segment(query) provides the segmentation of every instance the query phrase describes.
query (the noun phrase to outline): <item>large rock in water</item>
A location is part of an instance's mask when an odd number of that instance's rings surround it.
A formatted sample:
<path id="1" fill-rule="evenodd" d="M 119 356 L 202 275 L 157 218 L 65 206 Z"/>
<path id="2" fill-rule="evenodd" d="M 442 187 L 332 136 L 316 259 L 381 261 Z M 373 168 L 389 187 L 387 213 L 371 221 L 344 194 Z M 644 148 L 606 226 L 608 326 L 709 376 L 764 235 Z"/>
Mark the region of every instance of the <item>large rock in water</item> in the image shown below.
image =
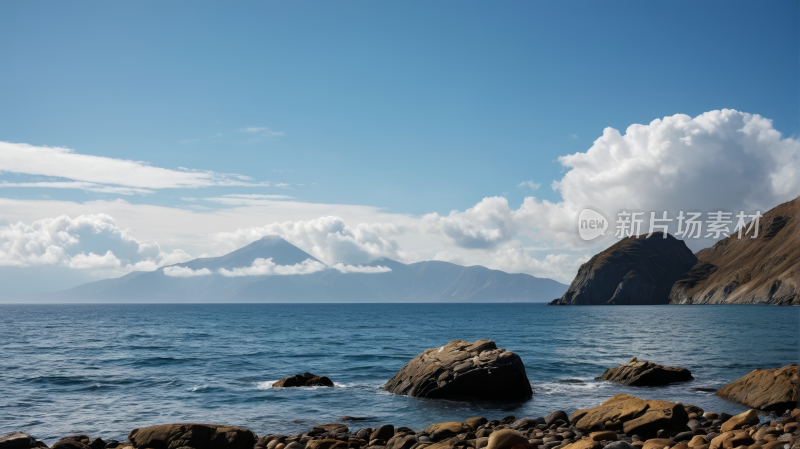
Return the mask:
<path id="1" fill-rule="evenodd" d="M 512 352 L 497 348 L 494 342 L 489 340 L 480 340 L 473 343 L 455 340 L 440 348 L 428 349 L 405 365 L 382 389 L 397 394 L 429 398 L 500 400 L 529 400 L 533 394 L 524 366 L 519 356 Z"/>
<path id="2" fill-rule="evenodd" d="M 676 432 L 685 430 L 689 418 L 683 404 L 672 402 L 656 400 L 646 400 L 627 395 L 615 395 L 597 407 L 575 411 L 570 417 L 570 422 L 579 429 L 589 431 L 603 428 L 606 422 L 616 423 L 622 423 L 624 432 L 629 435 L 638 435 L 644 438 L 653 438 L 659 430 L 672 431 Z"/>
<path id="3" fill-rule="evenodd" d="M 793 408 L 800 397 L 798 386 L 792 379 L 798 375 L 798 364 L 792 364 L 781 368 L 771 369 L 755 370 L 741 378 L 725 386 L 716 393 L 720 397 L 755 409 L 783 411 L 788 408 Z"/>
<path id="4" fill-rule="evenodd" d="M 666 385 L 671 383 L 688 381 L 693 379 L 691 373 L 688 369 L 680 367 L 663 366 L 649 361 L 640 361 L 635 357 L 627 363 L 614 368 L 609 369 L 597 380 L 605 380 L 619 383 L 629 386 L 657 386 Z"/>
<path id="5" fill-rule="evenodd" d="M 598 254 L 582 265 L 567 291 L 562 297 L 551 302 L 550 305 L 653 304 L 667 304 L 673 284 L 678 280 L 684 278 L 698 260 L 684 242 L 667 234 L 665 239 L 663 233 L 657 232 L 648 238 L 643 236 L 625 238 Z"/>
<path id="6" fill-rule="evenodd" d="M 281 379 L 273 384 L 271 388 L 305 387 L 318 386 L 329 387 L 333 387 L 334 383 L 326 376 L 317 376 L 307 372 L 308 373 L 299 374 Z"/>
<path id="7" fill-rule="evenodd" d="M 170 449 L 176 449 L 182 447 L 190 447 L 196 449 L 252 449 L 256 442 L 256 436 L 249 430 L 230 426 L 206 424 L 165 424 L 133 429 L 127 437 L 135 448 Z"/>
<path id="8" fill-rule="evenodd" d="M 675 283 L 670 294 L 671 304 L 756 304 L 795 305 L 800 304 L 800 197 L 767 211 L 760 219 L 758 237 L 752 239 L 753 232 L 739 239 L 737 232 L 711 246 L 696 253 L 699 260 L 686 278 Z"/>

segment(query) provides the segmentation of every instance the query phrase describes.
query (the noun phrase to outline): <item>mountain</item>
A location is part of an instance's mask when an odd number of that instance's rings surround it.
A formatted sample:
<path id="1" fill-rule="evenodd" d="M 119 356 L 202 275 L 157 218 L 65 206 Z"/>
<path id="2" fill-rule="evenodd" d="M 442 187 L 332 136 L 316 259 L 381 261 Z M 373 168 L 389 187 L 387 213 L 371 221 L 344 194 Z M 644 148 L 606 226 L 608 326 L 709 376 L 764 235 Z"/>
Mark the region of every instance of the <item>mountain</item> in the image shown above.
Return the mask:
<path id="1" fill-rule="evenodd" d="M 280 237 L 268 236 L 223 256 L 197 259 L 148 272 L 134 272 L 120 278 L 103 280 L 85 284 L 63 291 L 38 296 L 38 300 L 82 302 L 474 302 L 543 301 L 562 295 L 567 286 L 552 280 L 539 278 L 525 274 L 511 274 L 478 266 L 466 267 L 442 261 L 428 261 L 406 264 L 389 259 L 379 259 L 366 266 L 371 267 L 388 267 L 391 271 L 375 273 L 350 272 L 344 273 L 334 269 L 327 269 L 307 274 L 267 275 L 228 277 L 218 274 L 219 269 L 231 270 L 250 266 L 255 259 L 271 259 L 277 265 L 296 265 L 308 260 L 319 263 L 315 258 Z M 165 269 L 187 268 L 196 271 L 206 269 L 214 274 L 204 276 L 172 277 L 165 274 Z"/>
<path id="2" fill-rule="evenodd" d="M 593 257 L 581 266 L 576 277 L 562 297 L 551 302 L 552 305 L 651 304 L 666 304 L 670 302 L 669 294 L 674 283 L 685 276 L 698 260 L 683 242 L 668 234 L 657 232 L 648 237 L 626 237 Z"/>
<path id="3" fill-rule="evenodd" d="M 760 304 L 795 305 L 800 304 L 800 197 L 771 209 L 760 218 L 758 235 L 755 239 L 751 238 L 752 233 L 739 239 L 736 233 L 695 254 L 699 260 L 686 278 L 675 283 L 670 294 L 670 304 Z"/>

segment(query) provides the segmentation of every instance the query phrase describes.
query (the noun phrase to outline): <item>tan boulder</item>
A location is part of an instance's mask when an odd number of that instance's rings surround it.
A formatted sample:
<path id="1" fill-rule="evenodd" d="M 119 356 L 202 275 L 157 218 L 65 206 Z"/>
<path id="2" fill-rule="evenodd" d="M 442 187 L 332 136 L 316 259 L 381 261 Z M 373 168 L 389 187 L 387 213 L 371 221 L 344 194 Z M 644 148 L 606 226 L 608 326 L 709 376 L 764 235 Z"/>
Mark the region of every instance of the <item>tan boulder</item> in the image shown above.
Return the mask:
<path id="1" fill-rule="evenodd" d="M 452 437 L 427 446 L 426 445 L 425 449 L 447 449 L 452 448 L 453 444 L 459 439 Z"/>
<path id="2" fill-rule="evenodd" d="M 688 369 L 680 367 L 663 366 L 649 361 L 640 361 L 635 357 L 625 364 L 606 370 L 599 380 L 603 380 L 610 381 L 630 386 L 658 386 L 665 385 L 676 382 L 684 382 L 694 379 Z"/>
<path id="3" fill-rule="evenodd" d="M 759 420 L 757 412 L 754 408 L 748 411 L 734 416 L 722 424 L 720 428 L 721 432 L 727 432 L 733 430 L 738 429 L 742 427 L 759 423 Z"/>
<path id="4" fill-rule="evenodd" d="M 680 443 L 679 443 L 674 446 L 672 446 L 672 449 L 689 449 L 688 442 L 682 442 Z"/>
<path id="5" fill-rule="evenodd" d="M 705 437 L 706 436 L 700 435 L 696 435 L 687 443 L 690 448 L 694 448 L 702 446 L 708 444 L 708 442 Z"/>
<path id="6" fill-rule="evenodd" d="M 487 449 L 510 449 L 515 446 L 520 444 L 524 445 L 528 445 L 528 439 L 521 433 L 515 430 L 509 429 L 502 429 L 492 433 L 488 438 Z"/>
<path id="7" fill-rule="evenodd" d="M 719 449 L 723 447 L 723 443 L 728 440 L 733 438 L 739 433 L 741 433 L 745 431 L 726 431 L 717 436 L 713 438 L 709 444 L 710 449 Z"/>
<path id="8" fill-rule="evenodd" d="M 430 435 L 456 435 L 462 433 L 472 431 L 471 427 L 465 423 L 456 421 L 447 422 L 432 424 L 425 428 L 423 432 Z"/>
<path id="9" fill-rule="evenodd" d="M 613 431 L 608 430 L 604 431 L 592 432 L 589 436 L 589 438 L 595 441 L 617 441 L 617 434 Z"/>
<path id="10" fill-rule="evenodd" d="M 600 443 L 596 441 L 592 440 L 588 438 L 584 438 L 562 447 L 562 449 L 597 449 L 601 447 Z"/>
<path id="11" fill-rule="evenodd" d="M 197 449 L 252 449 L 256 442 L 256 436 L 249 430 L 230 426 L 207 424 L 165 424 L 133 429 L 127 438 L 135 448 L 157 448 L 176 449 L 180 447 L 188 446 Z"/>
<path id="12" fill-rule="evenodd" d="M 671 439 L 659 438 L 653 438 L 647 440 L 644 445 L 642 449 L 662 449 L 666 447 L 671 447 L 676 445 L 677 443 Z"/>
<path id="13" fill-rule="evenodd" d="M 475 417 L 467 419 L 465 423 L 474 431 L 475 430 L 480 426 L 487 423 L 489 421 L 485 418 L 481 417 Z"/>
<path id="14" fill-rule="evenodd" d="M 646 400 L 627 395 L 616 395 L 594 408 L 578 410 L 571 415 L 570 422 L 578 428 L 584 430 L 600 429 L 608 422 L 622 422 L 624 432 L 629 435 L 638 435 L 645 438 L 654 436 L 659 429 L 676 430 L 683 430 L 688 420 L 688 415 L 683 405 L 679 403 L 655 400 Z"/>
<path id="15" fill-rule="evenodd" d="M 344 449 L 348 447 L 348 443 L 347 442 L 331 438 L 325 438 L 327 439 L 309 440 L 305 447 L 307 449 Z"/>
<path id="16" fill-rule="evenodd" d="M 783 441 L 773 441 L 775 442 L 770 442 L 762 445 L 761 448 L 764 449 L 782 449 L 783 447 L 787 442 Z"/>
<path id="17" fill-rule="evenodd" d="M 476 438 L 474 445 L 475 449 L 480 449 L 486 447 L 488 444 L 489 437 L 482 437 L 480 438 Z"/>
<path id="18" fill-rule="evenodd" d="M 800 393 L 797 385 L 792 382 L 792 378 L 798 374 L 798 365 L 794 364 L 775 369 L 755 370 L 741 378 L 725 386 L 716 393 L 719 397 L 753 408 L 763 410 L 784 410 L 800 400 Z"/>

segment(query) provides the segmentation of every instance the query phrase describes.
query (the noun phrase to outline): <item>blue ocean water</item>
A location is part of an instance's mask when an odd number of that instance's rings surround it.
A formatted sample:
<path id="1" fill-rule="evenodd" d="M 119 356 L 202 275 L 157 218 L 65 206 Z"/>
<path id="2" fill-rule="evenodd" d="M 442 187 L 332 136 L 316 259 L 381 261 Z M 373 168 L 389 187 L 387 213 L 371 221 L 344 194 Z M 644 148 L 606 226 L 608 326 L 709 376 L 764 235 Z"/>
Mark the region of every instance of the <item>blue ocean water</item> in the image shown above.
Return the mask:
<path id="1" fill-rule="evenodd" d="M 132 428 L 161 423 L 204 422 L 245 426 L 258 434 L 303 432 L 313 425 L 335 421 L 342 415 L 370 418 L 351 427 L 375 427 L 385 422 L 419 429 L 432 423 L 482 416 L 492 419 L 541 416 L 556 409 L 572 410 L 594 406 L 618 392 L 697 405 L 708 411 L 740 412 L 744 407 L 722 400 L 709 392 L 757 368 L 776 367 L 798 362 L 798 309 L 772 306 L 647 306 L 551 307 L 539 304 L 236 304 L 173 305 L 129 304 L 125 305 L 0 305 L 0 431 L 21 430 L 50 443 L 63 436 L 79 433 L 124 440 Z M 428 348 L 440 346 L 454 339 L 468 340 L 489 339 L 521 356 L 536 395 L 530 402 L 501 404 L 419 399 L 389 394 L 378 388 L 414 356 Z M 592 380 L 608 369 L 634 357 L 691 369 L 695 381 L 659 388 L 636 388 Z M 336 388 L 270 389 L 271 384 L 279 378 L 307 371 L 332 378 Z"/>

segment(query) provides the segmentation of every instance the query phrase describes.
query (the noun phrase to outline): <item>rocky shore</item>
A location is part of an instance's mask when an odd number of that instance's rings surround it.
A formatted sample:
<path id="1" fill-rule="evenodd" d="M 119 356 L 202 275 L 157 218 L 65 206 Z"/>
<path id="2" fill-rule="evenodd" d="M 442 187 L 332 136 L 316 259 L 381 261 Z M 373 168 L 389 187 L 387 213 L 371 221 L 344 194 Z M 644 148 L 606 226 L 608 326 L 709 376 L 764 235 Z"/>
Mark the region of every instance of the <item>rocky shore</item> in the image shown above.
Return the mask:
<path id="1" fill-rule="evenodd" d="M 597 407 L 575 411 L 570 417 L 563 411 L 555 411 L 543 417 L 529 418 L 506 417 L 492 420 L 482 417 L 471 418 L 463 422 L 455 421 L 432 424 L 422 430 L 388 424 L 375 428 L 352 429 L 342 422 L 316 425 L 304 433 L 292 435 L 268 434 L 260 437 L 250 430 L 222 425 L 198 424 L 167 424 L 133 429 L 124 442 L 81 435 L 68 436 L 54 443 L 49 449 L 462 449 L 787 449 L 800 449 L 800 409 L 786 410 L 778 417 L 775 413 L 761 418 L 755 409 L 733 416 L 723 413 L 706 413 L 698 407 L 665 401 L 642 399 L 626 395 L 616 395 Z M 0 436 L 0 449 L 48 449 L 46 444 L 23 432 L 10 432 Z M 355 419 L 350 417 L 341 417 L 340 422 Z"/>

